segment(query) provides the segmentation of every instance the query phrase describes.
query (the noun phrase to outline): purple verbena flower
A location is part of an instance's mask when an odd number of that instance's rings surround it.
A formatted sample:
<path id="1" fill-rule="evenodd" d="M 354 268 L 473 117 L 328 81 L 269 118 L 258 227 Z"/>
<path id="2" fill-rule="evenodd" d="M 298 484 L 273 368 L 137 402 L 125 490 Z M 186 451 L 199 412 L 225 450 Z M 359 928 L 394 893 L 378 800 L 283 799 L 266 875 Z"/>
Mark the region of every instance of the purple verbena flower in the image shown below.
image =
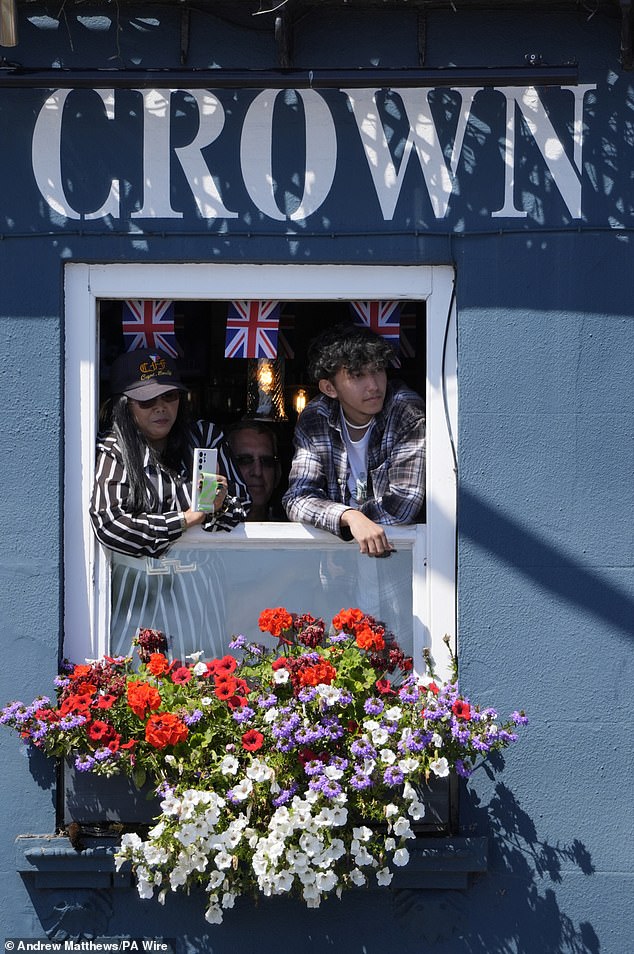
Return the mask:
<path id="1" fill-rule="evenodd" d="M 350 779 L 350 785 L 354 788 L 358 790 L 362 790 L 371 787 L 373 783 L 368 775 L 362 773 L 358 773 Z"/>
<path id="2" fill-rule="evenodd" d="M 364 709 L 367 715 L 379 715 L 384 709 L 384 703 L 380 698 L 372 697 L 366 700 L 364 704 Z"/>
<path id="3" fill-rule="evenodd" d="M 386 785 L 393 786 L 402 784 L 404 777 L 402 770 L 396 765 L 391 765 L 386 768 L 383 778 Z"/>
<path id="4" fill-rule="evenodd" d="M 191 713 L 187 713 L 183 718 L 184 723 L 188 726 L 194 725 L 203 718 L 203 712 L 199 709 L 194 709 Z"/>

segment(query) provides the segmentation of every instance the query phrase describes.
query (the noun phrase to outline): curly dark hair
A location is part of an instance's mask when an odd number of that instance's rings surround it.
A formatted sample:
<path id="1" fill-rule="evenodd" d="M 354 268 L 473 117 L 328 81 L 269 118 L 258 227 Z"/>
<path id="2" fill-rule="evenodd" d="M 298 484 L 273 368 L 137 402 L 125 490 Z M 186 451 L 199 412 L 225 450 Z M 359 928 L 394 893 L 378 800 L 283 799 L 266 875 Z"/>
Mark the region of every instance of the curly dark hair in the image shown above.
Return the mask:
<path id="1" fill-rule="evenodd" d="M 394 354 L 393 348 L 380 336 L 369 329 L 349 323 L 338 325 L 325 331 L 310 343 L 308 354 L 308 372 L 311 380 L 316 384 L 322 379 L 332 379 L 337 372 L 343 368 L 355 374 L 367 365 L 381 369 L 386 368 Z"/>

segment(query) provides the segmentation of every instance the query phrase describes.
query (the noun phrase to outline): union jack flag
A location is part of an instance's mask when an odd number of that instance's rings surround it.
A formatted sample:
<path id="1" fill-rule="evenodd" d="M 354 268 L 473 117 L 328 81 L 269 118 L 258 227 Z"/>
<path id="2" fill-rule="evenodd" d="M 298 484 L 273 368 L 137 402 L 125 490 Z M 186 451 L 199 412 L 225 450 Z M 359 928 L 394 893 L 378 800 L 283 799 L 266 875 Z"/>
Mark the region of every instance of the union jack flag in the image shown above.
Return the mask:
<path id="1" fill-rule="evenodd" d="M 229 303 L 226 327 L 225 358 L 275 358 L 277 354 L 277 344 L 280 314 L 280 303 L 276 301 L 233 301 Z"/>
<path id="2" fill-rule="evenodd" d="M 179 358 L 174 330 L 174 305 L 172 301 L 154 300 L 128 300 L 123 303 L 122 329 L 126 351 L 133 351 L 140 348 L 156 350 L 160 350 L 174 358 Z"/>
<path id="3" fill-rule="evenodd" d="M 355 325 L 368 327 L 377 334 L 382 336 L 394 349 L 394 356 L 391 360 L 391 364 L 395 367 L 401 367 L 398 355 L 400 332 L 400 301 L 350 301 L 350 307 Z"/>
<path id="4" fill-rule="evenodd" d="M 368 327 L 373 331 L 388 340 L 396 349 L 399 343 L 400 317 L 400 301 L 352 301 L 350 304 L 355 324 Z"/>

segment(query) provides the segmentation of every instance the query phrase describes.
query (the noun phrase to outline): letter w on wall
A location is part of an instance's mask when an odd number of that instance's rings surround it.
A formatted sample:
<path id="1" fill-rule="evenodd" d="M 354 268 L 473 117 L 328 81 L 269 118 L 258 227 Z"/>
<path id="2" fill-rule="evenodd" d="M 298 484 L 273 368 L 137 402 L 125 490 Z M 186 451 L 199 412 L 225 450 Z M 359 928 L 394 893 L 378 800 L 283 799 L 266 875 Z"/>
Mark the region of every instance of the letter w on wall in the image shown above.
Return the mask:
<path id="1" fill-rule="evenodd" d="M 418 156 L 435 218 L 441 218 L 446 215 L 466 129 L 476 88 L 457 88 L 453 90 L 461 97 L 461 105 L 452 149 L 448 164 L 439 140 L 429 101 L 430 89 L 394 89 L 401 99 L 409 125 L 409 132 L 398 169 L 396 168 L 384 127 L 376 104 L 376 92 L 369 89 L 346 90 L 358 128 L 384 220 L 393 218 L 405 174 L 412 151 Z"/>

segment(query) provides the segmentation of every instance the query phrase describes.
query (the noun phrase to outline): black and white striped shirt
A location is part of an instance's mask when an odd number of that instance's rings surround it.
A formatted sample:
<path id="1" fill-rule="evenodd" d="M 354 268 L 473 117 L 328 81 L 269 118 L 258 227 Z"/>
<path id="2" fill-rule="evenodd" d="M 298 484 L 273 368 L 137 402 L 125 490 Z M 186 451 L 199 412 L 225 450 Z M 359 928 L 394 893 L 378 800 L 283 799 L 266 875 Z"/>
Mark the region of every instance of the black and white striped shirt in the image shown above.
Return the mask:
<path id="1" fill-rule="evenodd" d="M 114 436 L 110 435 L 98 440 L 95 478 L 90 507 L 90 515 L 95 534 L 103 545 L 115 551 L 136 557 L 159 557 L 183 534 L 181 514 L 191 507 L 191 459 L 182 461 L 179 475 L 162 468 L 152 459 L 148 448 L 145 453 L 144 468 L 146 479 L 155 489 L 159 502 L 158 512 L 133 514 L 127 505 L 129 494 L 128 476 L 123 461 L 121 448 Z M 202 528 L 209 531 L 222 530 L 228 531 L 246 518 L 250 504 L 248 492 L 233 463 L 222 432 L 214 423 L 200 420 L 191 430 L 189 440 L 191 448 L 198 447 L 216 448 L 218 452 L 218 469 L 228 480 L 229 492 L 223 510 L 206 518 Z"/>

